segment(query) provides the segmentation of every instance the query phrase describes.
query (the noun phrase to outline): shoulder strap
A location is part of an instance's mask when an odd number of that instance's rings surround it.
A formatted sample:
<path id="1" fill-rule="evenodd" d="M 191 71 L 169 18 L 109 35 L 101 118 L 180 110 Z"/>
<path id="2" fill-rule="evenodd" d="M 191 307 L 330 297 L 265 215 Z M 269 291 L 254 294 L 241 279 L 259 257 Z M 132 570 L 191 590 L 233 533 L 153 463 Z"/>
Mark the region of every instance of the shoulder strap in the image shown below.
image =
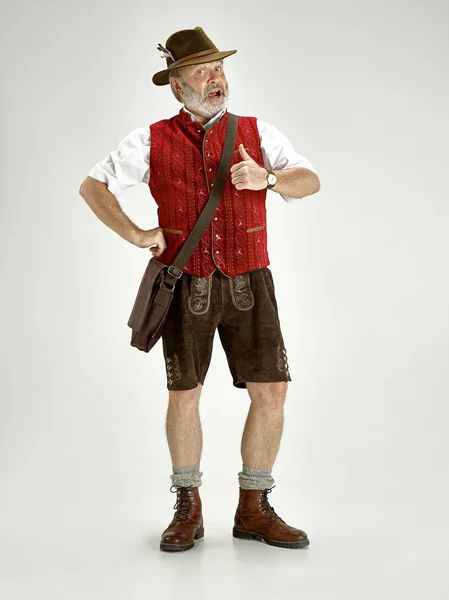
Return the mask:
<path id="1" fill-rule="evenodd" d="M 182 276 L 182 270 L 195 249 L 212 218 L 221 198 L 232 160 L 237 131 L 239 117 L 232 113 L 228 112 L 228 118 L 225 138 L 219 165 L 211 194 L 189 236 L 181 248 L 173 262 L 169 267 L 165 280 L 169 283 L 175 284 L 176 279 Z"/>

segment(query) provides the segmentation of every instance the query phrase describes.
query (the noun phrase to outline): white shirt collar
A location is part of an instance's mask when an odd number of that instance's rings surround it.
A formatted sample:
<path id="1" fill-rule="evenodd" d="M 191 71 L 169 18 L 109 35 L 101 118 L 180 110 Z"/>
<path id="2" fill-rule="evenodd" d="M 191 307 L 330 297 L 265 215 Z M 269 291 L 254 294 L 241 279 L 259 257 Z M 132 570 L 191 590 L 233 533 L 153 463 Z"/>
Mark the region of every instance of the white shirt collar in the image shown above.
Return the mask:
<path id="1" fill-rule="evenodd" d="M 226 110 L 227 109 L 223 109 L 220 111 L 206 123 L 203 125 L 204 129 L 208 129 L 217 121 L 222 117 Z M 198 118 L 190 111 L 183 104 L 183 110 L 191 115 L 192 122 L 193 121 L 198 121 Z"/>

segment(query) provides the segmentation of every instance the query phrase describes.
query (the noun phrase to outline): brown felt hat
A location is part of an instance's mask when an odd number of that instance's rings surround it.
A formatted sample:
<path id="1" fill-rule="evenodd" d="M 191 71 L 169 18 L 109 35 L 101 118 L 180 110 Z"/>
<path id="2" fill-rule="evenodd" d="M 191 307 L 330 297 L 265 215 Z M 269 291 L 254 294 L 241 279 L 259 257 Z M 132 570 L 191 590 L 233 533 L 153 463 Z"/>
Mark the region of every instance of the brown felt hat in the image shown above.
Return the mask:
<path id="1" fill-rule="evenodd" d="M 166 58 L 167 68 L 154 74 L 152 80 L 155 85 L 165 85 L 169 84 L 169 72 L 173 69 L 190 65 L 215 61 L 233 54 L 238 50 L 219 51 L 212 41 L 205 33 L 202 28 L 198 26 L 193 29 L 187 29 L 178 31 L 174 33 L 167 39 L 165 47 L 158 43 L 157 49 L 161 51 L 161 57 Z"/>

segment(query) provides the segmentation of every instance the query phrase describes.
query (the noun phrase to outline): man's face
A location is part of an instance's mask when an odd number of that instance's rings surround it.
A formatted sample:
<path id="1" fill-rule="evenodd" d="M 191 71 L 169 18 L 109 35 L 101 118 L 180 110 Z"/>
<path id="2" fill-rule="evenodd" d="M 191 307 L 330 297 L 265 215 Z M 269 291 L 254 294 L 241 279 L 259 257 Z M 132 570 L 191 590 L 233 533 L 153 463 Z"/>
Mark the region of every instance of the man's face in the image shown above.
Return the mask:
<path id="1" fill-rule="evenodd" d="M 172 78 L 175 89 L 181 96 L 186 108 L 199 115 L 205 118 L 211 118 L 221 110 L 226 107 L 229 97 L 229 87 L 223 69 L 223 60 L 216 61 L 183 67 L 181 71 L 182 77 L 181 81 Z"/>

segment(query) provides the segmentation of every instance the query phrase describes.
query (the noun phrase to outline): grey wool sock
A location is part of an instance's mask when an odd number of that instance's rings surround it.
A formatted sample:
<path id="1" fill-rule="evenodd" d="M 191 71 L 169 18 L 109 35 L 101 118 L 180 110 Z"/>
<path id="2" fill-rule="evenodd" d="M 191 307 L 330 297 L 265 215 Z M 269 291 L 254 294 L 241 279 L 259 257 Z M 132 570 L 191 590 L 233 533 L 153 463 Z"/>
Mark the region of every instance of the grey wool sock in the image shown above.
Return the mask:
<path id="1" fill-rule="evenodd" d="M 242 489 L 256 489 L 260 490 L 269 488 L 273 486 L 274 480 L 271 474 L 271 469 L 263 469 L 248 467 L 243 464 L 242 467 L 242 471 L 238 473 L 239 485 Z"/>
<path id="2" fill-rule="evenodd" d="M 172 486 L 183 487 L 191 486 L 194 487 L 200 487 L 202 484 L 201 476 L 204 474 L 199 470 L 200 464 L 190 464 L 192 465 L 176 466 L 172 466 L 173 473 L 170 477 L 172 481 Z"/>

